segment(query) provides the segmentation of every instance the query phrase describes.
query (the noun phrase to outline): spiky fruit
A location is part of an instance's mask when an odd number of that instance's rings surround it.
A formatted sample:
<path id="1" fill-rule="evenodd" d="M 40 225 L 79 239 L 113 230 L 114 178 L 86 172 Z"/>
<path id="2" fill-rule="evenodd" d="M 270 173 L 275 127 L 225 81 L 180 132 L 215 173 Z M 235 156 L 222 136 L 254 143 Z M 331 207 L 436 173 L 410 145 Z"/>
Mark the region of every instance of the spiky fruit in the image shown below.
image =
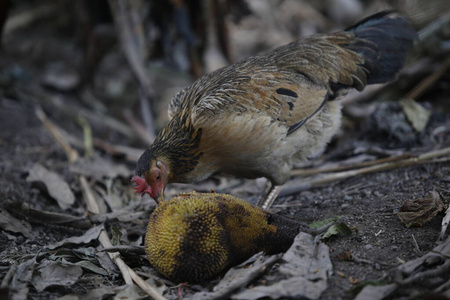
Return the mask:
<path id="1" fill-rule="evenodd" d="M 197 193 L 193 192 L 182 194 L 168 201 L 161 202 L 151 215 L 145 240 L 146 252 L 150 262 L 161 274 L 176 282 L 200 282 L 217 275 L 234 265 L 244 261 L 256 253 L 262 251 L 271 254 L 286 251 L 292 243 L 301 226 L 299 222 L 284 218 L 280 216 L 263 211 L 262 209 L 230 195 L 211 193 Z"/>

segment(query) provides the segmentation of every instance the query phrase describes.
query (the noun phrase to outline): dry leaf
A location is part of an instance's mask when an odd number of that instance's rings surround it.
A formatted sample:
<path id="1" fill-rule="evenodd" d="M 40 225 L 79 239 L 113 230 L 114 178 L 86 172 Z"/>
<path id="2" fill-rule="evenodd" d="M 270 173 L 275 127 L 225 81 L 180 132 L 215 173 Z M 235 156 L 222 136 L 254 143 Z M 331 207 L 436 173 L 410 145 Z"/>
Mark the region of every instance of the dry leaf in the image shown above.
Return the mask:
<path id="1" fill-rule="evenodd" d="M 28 285 L 32 278 L 36 263 L 36 257 L 32 258 L 22 263 L 18 266 L 13 278 L 9 287 L 12 291 L 11 299 L 18 300 L 24 300 L 28 299 L 28 293 L 29 289 Z"/>
<path id="2" fill-rule="evenodd" d="M 75 201 L 75 197 L 66 181 L 65 181 L 57 174 L 48 170 L 39 164 L 34 164 L 32 168 L 29 170 L 29 174 L 26 180 L 29 182 L 41 182 L 45 185 L 48 192 L 51 197 L 57 201 L 59 206 L 63 209 L 67 209 L 73 205 Z"/>
<path id="3" fill-rule="evenodd" d="M 77 160 L 77 161 L 70 165 L 70 171 L 74 173 L 98 180 L 102 180 L 104 178 L 115 178 L 119 176 L 126 177 L 130 177 L 134 173 L 128 169 L 125 165 L 105 159 L 99 156 L 95 155 L 91 158 L 81 158 Z"/>
<path id="4" fill-rule="evenodd" d="M 440 212 L 445 209 L 445 205 L 442 201 L 441 196 L 436 191 L 432 191 L 430 194 L 423 198 L 408 200 L 400 209 L 397 215 L 401 222 L 405 224 L 406 227 L 417 226 L 422 226 L 428 222 L 432 219 Z"/>
<path id="5" fill-rule="evenodd" d="M 431 112 L 415 101 L 411 99 L 404 99 L 399 102 L 408 120 L 417 132 L 422 132 L 425 128 L 431 116 Z"/>
<path id="6" fill-rule="evenodd" d="M 450 205 L 449 208 L 447 208 L 446 212 L 441 224 L 441 231 L 439 236 L 439 240 L 442 241 L 447 230 L 447 228 L 450 222 Z"/>
<path id="7" fill-rule="evenodd" d="M 279 272 L 289 277 L 288 279 L 282 280 L 271 285 L 267 286 L 255 286 L 250 289 L 246 289 L 232 296 L 233 299 L 257 299 L 264 297 L 273 299 L 286 298 L 318 299 L 328 286 L 327 279 L 329 274 L 332 270 L 332 266 L 329 254 L 329 247 L 323 243 L 317 243 L 312 235 L 301 232 L 296 237 L 292 246 L 282 257 L 283 262 L 279 268 Z"/>
<path id="8" fill-rule="evenodd" d="M 90 290 L 86 293 L 81 295 L 71 294 L 67 295 L 54 299 L 55 300 L 95 300 L 112 299 L 112 298 L 107 296 L 114 296 L 126 286 L 102 286 L 102 287 Z M 113 298 L 116 299 L 118 298 Z"/>
<path id="9" fill-rule="evenodd" d="M 5 210 L 0 209 L 0 229 L 16 233 L 20 233 L 26 237 L 26 238 L 30 238 L 32 228 L 30 224 L 24 220 L 20 220 L 16 218 Z"/>
<path id="10" fill-rule="evenodd" d="M 68 286 L 74 284 L 83 273 L 81 266 L 71 265 L 64 265 L 56 262 L 48 261 L 43 263 L 39 269 L 40 274 L 34 277 L 32 282 L 37 291 L 40 292 L 44 291 L 47 287 L 54 286 Z"/>
<path id="11" fill-rule="evenodd" d="M 119 300 L 140 300 L 149 299 L 148 295 L 142 291 L 142 289 L 136 285 L 132 285 L 127 287 L 118 293 L 117 294 L 114 298 L 114 299 Z M 167 289 L 167 286 L 159 280 L 156 277 L 149 274 L 151 278 L 146 280 L 146 283 L 153 287 L 161 296 Z"/>
<path id="12" fill-rule="evenodd" d="M 261 252 L 256 254 L 243 263 L 230 269 L 224 276 L 222 280 L 215 286 L 213 292 L 200 292 L 195 294 L 191 297 L 187 298 L 189 300 L 203 300 L 224 299 L 228 298 L 236 290 L 247 285 L 258 276 L 260 275 L 268 268 L 278 261 L 281 256 L 280 254 L 270 256 L 266 256 Z M 235 299 L 235 294 L 231 298 Z"/>
<path id="13" fill-rule="evenodd" d="M 358 294 L 355 300 L 379 300 L 384 299 L 394 291 L 397 289 L 398 285 L 394 283 L 392 284 L 379 286 L 369 285 L 365 286 L 362 291 Z"/>
<path id="14" fill-rule="evenodd" d="M 33 274 L 36 263 L 36 257 L 33 257 L 33 258 L 26 261 L 18 265 L 17 269 L 12 280 L 11 287 L 13 289 L 19 290 L 20 289 L 25 288 L 29 284 L 28 283 L 32 278 L 32 274 Z"/>
<path id="15" fill-rule="evenodd" d="M 103 225 L 99 225 L 90 229 L 84 234 L 81 236 L 67 238 L 56 243 L 46 246 L 47 249 L 52 250 L 62 246 L 73 244 L 87 244 L 94 240 L 98 238 L 100 234 L 103 229 Z"/>

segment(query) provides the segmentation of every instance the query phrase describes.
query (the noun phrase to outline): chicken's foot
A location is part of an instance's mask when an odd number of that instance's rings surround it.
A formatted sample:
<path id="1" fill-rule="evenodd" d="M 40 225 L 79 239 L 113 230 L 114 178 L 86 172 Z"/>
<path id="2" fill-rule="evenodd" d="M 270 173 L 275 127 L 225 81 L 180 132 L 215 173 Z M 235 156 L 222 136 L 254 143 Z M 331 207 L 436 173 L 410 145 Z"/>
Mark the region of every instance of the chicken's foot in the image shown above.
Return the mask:
<path id="1" fill-rule="evenodd" d="M 282 191 L 283 185 L 273 185 L 269 180 L 267 183 L 268 185 L 263 194 L 259 200 L 257 204 L 257 206 L 261 207 L 262 209 L 267 210 L 270 208 L 280 192 Z"/>

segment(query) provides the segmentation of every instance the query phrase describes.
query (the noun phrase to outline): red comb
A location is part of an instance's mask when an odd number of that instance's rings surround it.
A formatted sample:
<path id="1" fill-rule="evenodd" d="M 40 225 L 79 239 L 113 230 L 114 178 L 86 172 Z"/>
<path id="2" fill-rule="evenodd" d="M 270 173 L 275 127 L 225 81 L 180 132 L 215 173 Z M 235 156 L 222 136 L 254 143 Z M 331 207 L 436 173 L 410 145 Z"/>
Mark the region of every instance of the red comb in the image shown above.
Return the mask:
<path id="1" fill-rule="evenodd" d="M 139 176 L 136 176 L 136 175 L 132 177 L 131 182 L 134 182 L 138 185 L 132 188 L 136 190 L 136 193 L 141 193 L 141 197 L 142 196 L 146 193 L 151 193 L 151 188 L 144 179 Z"/>

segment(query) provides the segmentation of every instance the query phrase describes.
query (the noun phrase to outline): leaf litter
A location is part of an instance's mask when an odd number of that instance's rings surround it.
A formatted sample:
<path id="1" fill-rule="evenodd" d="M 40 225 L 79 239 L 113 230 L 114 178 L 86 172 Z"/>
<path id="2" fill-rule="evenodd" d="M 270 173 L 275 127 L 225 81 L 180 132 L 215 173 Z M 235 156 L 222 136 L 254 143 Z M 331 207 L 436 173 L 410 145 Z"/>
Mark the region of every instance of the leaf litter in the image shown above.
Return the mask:
<path id="1" fill-rule="evenodd" d="M 75 201 L 75 197 L 68 183 L 62 179 L 59 175 L 53 172 L 48 170 L 40 164 L 34 164 L 29 170 L 29 174 L 27 178 L 27 182 L 40 182 L 44 184 L 48 193 L 52 198 L 56 200 L 61 209 L 67 209 L 73 205 Z"/>
<path id="2" fill-rule="evenodd" d="M 20 233 L 26 237 L 28 237 L 27 238 L 31 236 L 32 227 L 27 221 L 19 219 L 10 214 L 7 210 L 3 209 L 0 209 L 0 228 L 3 230 L 15 233 Z"/>
<path id="3" fill-rule="evenodd" d="M 120 120 L 123 116 L 112 111 L 123 111 L 121 101 L 128 102 L 136 96 L 122 95 L 102 103 L 101 92 L 87 98 L 85 90 L 74 98 L 67 90 L 73 85 L 49 84 L 44 89 L 29 75 L 40 70 L 21 63 L 3 68 L 9 74 L 0 73 L 0 86 L 4 91 L 0 105 L 0 125 L 8 129 L 0 134 L 0 144 L 4 161 L 0 162 L 0 194 L 3 199 L 27 203 L 31 206 L 17 215 L 7 208 L 0 213 L 1 236 L 5 241 L 0 247 L 0 256 L 4 273 L 10 267 L 14 276 L 4 282 L 16 299 L 38 298 L 79 299 L 117 299 L 125 286 L 119 269 L 99 242 L 101 234 L 117 228 L 119 243 L 141 246 L 149 213 L 154 205 L 140 204 L 133 192 L 128 181 L 138 156 L 148 144 L 137 141 L 138 134 Z M 352 226 L 351 235 L 343 235 L 349 228 L 332 228 L 324 243 L 302 234 L 300 252 L 275 256 L 258 255 L 246 263 L 231 269 L 227 274 L 204 284 L 180 288 L 187 293 L 186 298 L 217 292 L 242 298 L 281 297 L 320 297 L 324 299 L 353 298 L 348 292 L 349 278 L 360 283 L 377 276 L 383 277 L 393 268 L 400 270 L 395 278 L 392 274 L 386 282 L 399 282 L 380 287 L 368 286 L 357 296 L 361 299 L 365 295 L 402 295 L 407 297 L 419 291 L 449 292 L 449 283 L 442 274 L 448 274 L 446 229 L 449 222 L 448 211 L 442 221 L 436 212 L 440 205 L 436 202 L 426 211 L 428 216 L 435 214 L 433 218 L 419 216 L 421 227 L 405 229 L 394 216 L 405 199 L 416 199 L 436 188 L 444 205 L 448 203 L 450 186 L 447 175 L 450 171 L 447 153 L 422 159 L 421 155 L 450 146 L 448 139 L 449 126 L 446 115 L 436 114 L 438 106 L 448 107 L 438 94 L 445 95 L 445 82 L 434 76 L 435 86 L 420 84 L 413 94 L 416 104 L 390 106 L 386 111 L 394 114 L 396 123 L 387 125 L 378 132 L 365 130 L 361 123 L 346 120 L 340 137 L 330 145 L 329 152 L 317 160 L 318 169 L 327 165 L 336 166 L 335 177 L 312 182 L 301 178 L 308 190 L 297 190 L 283 198 L 275 208 L 281 214 L 311 222 L 344 214 Z M 250 181 L 213 179 L 198 185 L 168 187 L 167 193 L 173 195 L 185 189 L 209 189 L 217 184 L 226 193 L 238 193 L 249 200 L 262 189 Z M 124 261 L 141 275 L 150 273 L 155 277 L 146 283 L 169 300 L 178 297 L 177 287 L 160 277 L 141 254 L 124 255 Z M 83 175 L 105 213 L 93 215 L 83 205 L 79 179 Z M 405 89 L 387 87 L 377 88 L 378 95 L 361 93 L 361 98 L 398 99 Z M 438 234 L 438 223 L 442 223 L 439 246 L 426 254 L 413 251 L 407 236 L 414 234 L 421 249 L 430 249 Z M 353 260 L 335 260 L 336 249 L 346 249 L 362 258 L 363 266 Z M 414 67 L 426 75 L 445 74 L 444 65 L 436 67 L 429 60 L 426 68 Z M 62 133 L 58 145 L 64 145 L 65 151 L 48 139 L 49 131 L 59 127 Z M 78 219 L 93 220 L 86 227 L 60 222 L 70 215 Z M 93 137 L 82 139 L 78 113 L 84 117 L 84 128 L 91 128 Z M 97 287 L 84 279 L 91 275 L 99 276 L 104 283 Z M 30 105 L 40 105 L 44 114 L 38 114 L 47 129 L 43 128 Z M 317 16 L 323 17 L 322 12 L 311 5 L 298 2 L 296 6 L 305 6 Z M 416 79 L 402 77 L 406 90 L 415 85 Z M 73 67 L 62 66 L 62 77 L 72 76 Z M 133 293 L 126 294 L 130 299 L 144 294 L 133 284 Z M 126 69 L 115 64 L 111 73 L 128 74 Z M 340 177 L 339 168 L 354 171 L 352 176 Z M 89 153 L 84 147 L 90 143 L 94 151 L 84 158 L 78 153 Z M 370 174 L 366 162 L 379 168 L 377 174 Z M 406 130 L 407 138 L 391 129 L 398 126 Z M 408 282 L 418 282 L 425 278 L 424 283 L 406 288 Z M 426 89 L 436 92 L 419 99 Z M 433 106 L 423 105 L 425 99 L 433 99 Z M 387 120 L 381 111 L 374 120 Z M 65 160 L 64 151 L 69 153 L 70 163 Z M 401 267 L 397 267 L 398 261 L 407 262 Z M 363 107 L 366 113 L 362 118 L 372 118 Z M 15 81 L 7 81 L 10 74 Z M 155 112 L 156 117 L 166 113 Z M 57 49 L 59 55 L 66 50 Z M 407 155 L 401 158 L 393 155 Z M 41 50 L 47 53 L 44 45 Z"/>
<path id="4" fill-rule="evenodd" d="M 267 297 L 272 299 L 291 298 L 319 299 L 324 291 L 328 286 L 328 276 L 332 273 L 333 269 L 329 255 L 329 248 L 323 243 L 318 242 L 312 235 L 301 232 L 295 239 L 293 244 L 289 250 L 281 257 L 282 261 L 279 266 L 278 272 L 282 275 L 288 278 L 275 282 L 271 285 L 263 286 L 254 286 L 250 289 L 246 289 L 234 295 L 233 298 L 240 299 L 256 299 Z"/>
<path id="5" fill-rule="evenodd" d="M 444 204 L 440 195 L 437 191 L 433 191 L 425 197 L 421 198 L 408 200 L 399 210 L 397 216 L 400 220 L 406 227 L 417 226 L 422 226 L 433 219 L 437 214 L 445 209 L 445 204 Z"/>

